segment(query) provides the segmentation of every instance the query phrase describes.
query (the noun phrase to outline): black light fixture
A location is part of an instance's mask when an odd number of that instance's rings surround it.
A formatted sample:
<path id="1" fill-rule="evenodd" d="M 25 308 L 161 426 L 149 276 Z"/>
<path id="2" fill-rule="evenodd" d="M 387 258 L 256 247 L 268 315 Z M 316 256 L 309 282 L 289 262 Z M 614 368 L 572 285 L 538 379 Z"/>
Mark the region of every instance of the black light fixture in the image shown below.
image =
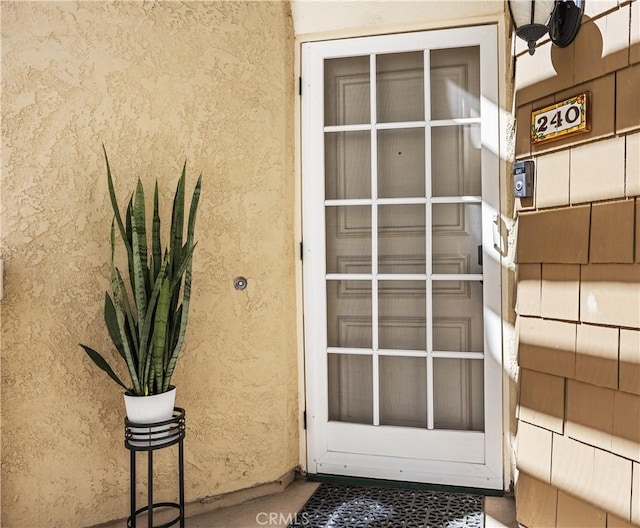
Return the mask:
<path id="1" fill-rule="evenodd" d="M 508 0 L 509 9 L 515 29 L 516 35 L 527 42 L 530 56 L 534 54 L 537 40 L 549 33 L 552 43 L 559 47 L 568 46 L 574 39 L 579 29 L 584 7 L 585 0 Z"/>

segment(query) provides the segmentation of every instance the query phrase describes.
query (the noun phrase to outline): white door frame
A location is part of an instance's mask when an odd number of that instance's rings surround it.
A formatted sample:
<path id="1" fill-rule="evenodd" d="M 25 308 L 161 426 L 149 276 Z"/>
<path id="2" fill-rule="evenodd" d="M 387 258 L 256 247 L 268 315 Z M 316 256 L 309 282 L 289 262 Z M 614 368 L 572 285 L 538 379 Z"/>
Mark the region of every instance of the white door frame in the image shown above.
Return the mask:
<path id="1" fill-rule="evenodd" d="M 492 424 L 476 435 L 483 441 L 475 443 L 469 460 L 456 463 L 426 460 L 398 470 L 395 460 L 386 461 L 361 455 L 358 462 L 363 466 L 354 465 L 351 455 L 337 452 L 327 456 L 323 450 L 327 443 L 326 362 L 314 362 L 311 353 L 318 347 L 326 349 L 326 334 L 321 331 L 326 325 L 326 299 L 324 293 L 324 282 L 316 279 L 324 276 L 325 254 L 324 244 L 313 245 L 313 241 L 324 240 L 324 202 L 317 197 L 324 196 L 324 178 L 308 178 L 309 169 L 324 174 L 324 151 L 317 145 L 323 145 L 323 127 L 309 128 L 310 114 L 316 105 L 323 106 L 322 90 L 313 91 L 310 81 L 314 69 L 321 68 L 324 58 L 356 55 L 351 45 L 346 52 L 342 40 L 303 44 L 302 99 L 302 137 L 304 276 L 304 319 L 319 322 L 305 327 L 307 423 L 307 467 L 309 473 L 364 475 L 376 478 L 387 478 L 394 472 L 399 480 L 473 486 L 481 488 L 503 489 L 502 446 L 503 433 L 502 388 L 502 336 L 500 256 L 495 247 L 494 222 L 499 210 L 499 135 L 497 25 L 351 39 L 365 54 L 385 52 L 390 41 L 402 48 L 411 49 L 418 37 L 429 48 L 480 45 L 481 94 L 491 94 L 493 100 L 485 95 L 481 100 L 482 129 L 483 247 L 485 276 L 497 278 L 491 284 L 486 278 L 483 284 L 485 308 L 485 380 L 494 380 L 485 384 L 485 424 Z M 322 468 L 317 466 L 322 456 Z M 477 463 L 478 457 L 482 458 L 483 464 Z M 364 439 L 355 439 L 358 445 Z"/>

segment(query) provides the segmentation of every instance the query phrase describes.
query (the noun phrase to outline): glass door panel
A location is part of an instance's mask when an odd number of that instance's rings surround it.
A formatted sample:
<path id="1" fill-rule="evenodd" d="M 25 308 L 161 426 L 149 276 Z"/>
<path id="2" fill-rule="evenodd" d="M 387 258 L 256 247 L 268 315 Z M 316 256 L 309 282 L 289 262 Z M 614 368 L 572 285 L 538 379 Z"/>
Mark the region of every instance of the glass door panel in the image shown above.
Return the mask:
<path id="1" fill-rule="evenodd" d="M 425 222 L 425 205 L 408 204 L 410 205 L 378 205 L 378 272 L 382 274 L 399 273 L 417 273 L 422 274 L 426 273 Z"/>
<path id="2" fill-rule="evenodd" d="M 478 281 L 433 281 L 433 302 L 432 306 L 433 330 L 433 351 L 470 352 L 482 352 L 484 340 L 483 323 L 483 299 L 482 284 Z"/>
<path id="3" fill-rule="evenodd" d="M 407 128 L 409 129 L 383 130 L 378 130 L 378 154 L 377 158 L 378 168 L 378 179 L 377 186 L 379 198 L 420 197 L 425 197 L 425 133 L 424 128 Z"/>
<path id="4" fill-rule="evenodd" d="M 424 121 L 424 52 L 410 52 L 405 53 L 377 55 L 376 63 L 377 123 L 420 121 Z"/>
<path id="5" fill-rule="evenodd" d="M 327 343 L 329 347 L 362 348 L 370 349 L 372 345 L 372 312 L 371 285 L 370 281 L 345 280 L 327 281 Z"/>
<path id="6" fill-rule="evenodd" d="M 369 56 L 353 57 L 330 59 L 324 61 L 325 90 L 324 125 L 329 126 L 350 125 L 370 122 L 370 93 Z"/>
<path id="7" fill-rule="evenodd" d="M 328 354 L 329 410 L 329 420 L 350 422 L 355 423 L 373 424 L 373 394 L 372 381 L 373 377 L 372 356 L 344 354 Z"/>
<path id="8" fill-rule="evenodd" d="M 431 118 L 435 120 L 480 117 L 480 93 L 479 46 L 430 50 Z"/>
<path id="9" fill-rule="evenodd" d="M 349 131 L 345 132 L 328 132 L 325 136 L 325 198 L 330 200 L 339 199 L 364 199 L 371 198 L 371 136 L 369 131 Z"/>
<path id="10" fill-rule="evenodd" d="M 379 358 L 380 414 L 380 424 L 384 425 L 423 428 L 427 428 L 427 363 L 426 358 L 383 356 Z"/>
<path id="11" fill-rule="evenodd" d="M 371 206 L 336 206 L 326 208 L 326 273 L 371 273 Z"/>
<path id="12" fill-rule="evenodd" d="M 436 197 L 449 196 L 481 196 L 481 157 L 480 124 L 434 127 L 431 132 L 431 148 L 432 196 Z"/>
<path id="13" fill-rule="evenodd" d="M 424 281 L 379 281 L 378 286 L 378 321 L 379 349 L 412 350 L 426 351 L 426 287 Z"/>
<path id="14" fill-rule="evenodd" d="M 475 360 L 448 358 L 435 358 L 434 363 L 434 424 L 436 429 L 484 431 L 483 380 L 483 361 Z"/>
<path id="15" fill-rule="evenodd" d="M 456 203 L 444 204 L 438 203 L 432 205 L 432 231 L 433 273 L 440 274 L 482 274 L 482 216 L 480 203 Z"/>

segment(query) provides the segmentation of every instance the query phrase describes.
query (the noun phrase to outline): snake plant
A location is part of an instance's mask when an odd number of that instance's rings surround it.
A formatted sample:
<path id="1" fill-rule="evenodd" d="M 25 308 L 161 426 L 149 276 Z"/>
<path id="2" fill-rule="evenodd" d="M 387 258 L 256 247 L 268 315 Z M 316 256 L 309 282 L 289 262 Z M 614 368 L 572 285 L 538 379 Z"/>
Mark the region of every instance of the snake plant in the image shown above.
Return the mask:
<path id="1" fill-rule="evenodd" d="M 95 364 L 130 394 L 140 396 L 167 392 L 184 341 L 191 295 L 192 264 L 195 245 L 194 230 L 197 210 L 201 189 L 201 177 L 199 177 L 193 192 L 187 224 L 186 241 L 184 237 L 185 187 L 186 163 L 183 167 L 174 197 L 169 242 L 164 251 L 161 242 L 161 223 L 159 213 L 157 180 L 155 184 L 150 242 L 147 238 L 144 189 L 140 179 L 127 206 L 123 220 L 115 193 L 109 161 L 104 150 L 109 193 L 114 214 L 110 234 L 110 262 L 111 294 L 105 293 L 104 318 L 109 335 L 119 355 L 126 364 L 131 381 L 130 387 L 121 380 L 101 354 L 86 345 L 80 345 Z M 127 251 L 131 301 L 121 272 L 115 265 L 116 229 Z"/>

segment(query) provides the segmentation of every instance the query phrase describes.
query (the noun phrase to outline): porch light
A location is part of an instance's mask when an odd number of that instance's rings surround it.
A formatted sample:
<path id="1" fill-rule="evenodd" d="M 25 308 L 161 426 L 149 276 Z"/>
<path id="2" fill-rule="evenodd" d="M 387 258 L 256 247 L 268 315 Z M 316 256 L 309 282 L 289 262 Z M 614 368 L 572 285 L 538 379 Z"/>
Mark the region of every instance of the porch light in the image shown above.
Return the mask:
<path id="1" fill-rule="evenodd" d="M 579 29 L 582 15 L 584 11 L 584 0 L 508 0 L 509 9 L 515 29 L 516 35 L 527 42 L 530 56 L 534 54 L 537 41 L 547 33 L 549 33 L 552 43 L 559 47 L 568 46 L 574 39 Z"/>

